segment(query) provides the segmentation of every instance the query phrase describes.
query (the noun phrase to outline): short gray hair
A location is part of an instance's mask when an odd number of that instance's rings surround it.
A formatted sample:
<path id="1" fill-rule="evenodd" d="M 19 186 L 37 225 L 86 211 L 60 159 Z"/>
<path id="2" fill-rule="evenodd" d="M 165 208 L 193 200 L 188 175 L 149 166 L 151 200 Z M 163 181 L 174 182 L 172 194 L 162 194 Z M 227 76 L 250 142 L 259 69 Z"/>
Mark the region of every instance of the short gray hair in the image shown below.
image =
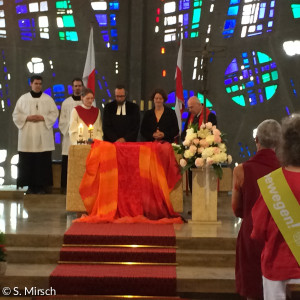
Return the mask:
<path id="1" fill-rule="evenodd" d="M 288 117 L 285 117 L 282 121 L 282 144 L 280 148 L 280 153 L 279 151 L 281 161 L 284 166 L 300 166 L 300 113 L 295 113 Z"/>
<path id="2" fill-rule="evenodd" d="M 278 146 L 280 142 L 281 138 L 281 125 L 275 120 L 271 119 L 267 119 L 258 125 L 257 130 L 257 136 L 258 141 L 262 147 L 272 149 L 276 149 Z"/>

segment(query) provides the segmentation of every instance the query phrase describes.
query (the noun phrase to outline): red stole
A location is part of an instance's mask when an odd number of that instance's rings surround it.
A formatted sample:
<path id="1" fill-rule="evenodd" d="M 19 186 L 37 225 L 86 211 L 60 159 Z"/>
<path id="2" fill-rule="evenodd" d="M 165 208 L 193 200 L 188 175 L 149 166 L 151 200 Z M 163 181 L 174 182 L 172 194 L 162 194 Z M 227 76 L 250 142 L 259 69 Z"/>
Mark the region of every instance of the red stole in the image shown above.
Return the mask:
<path id="1" fill-rule="evenodd" d="M 79 116 L 88 127 L 91 123 L 93 125 L 96 121 L 99 113 L 99 109 L 93 106 L 89 109 L 87 109 L 81 106 L 76 106 L 75 108 Z"/>
<path id="2" fill-rule="evenodd" d="M 198 128 L 200 128 L 201 124 L 202 126 L 203 120 L 203 110 L 202 110 L 199 117 L 199 123 Z M 189 119 L 188 121 L 188 125 L 192 124 L 194 117 L 195 116 L 191 114 Z M 210 114 L 210 110 L 206 107 L 206 121 L 204 123 L 208 122 L 207 121 L 208 115 Z"/>

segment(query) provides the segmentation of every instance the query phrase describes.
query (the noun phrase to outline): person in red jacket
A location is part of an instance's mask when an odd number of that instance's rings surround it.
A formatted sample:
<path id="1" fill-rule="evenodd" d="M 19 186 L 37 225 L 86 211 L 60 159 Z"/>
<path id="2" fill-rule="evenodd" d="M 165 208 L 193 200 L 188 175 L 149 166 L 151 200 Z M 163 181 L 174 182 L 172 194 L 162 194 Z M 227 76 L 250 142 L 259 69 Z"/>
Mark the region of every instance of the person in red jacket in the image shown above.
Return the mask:
<path id="1" fill-rule="evenodd" d="M 257 129 L 257 134 L 255 140 L 257 149 L 257 153 L 249 160 L 241 164 L 234 168 L 233 175 L 232 207 L 235 215 L 243 219 L 237 240 L 236 253 L 236 266 L 235 270 L 236 280 L 236 290 L 240 295 L 249 299 L 263 299 L 262 276 L 261 272 L 260 259 L 262 248 L 262 244 L 256 241 L 251 240 L 252 222 L 251 210 L 260 193 L 259 188 L 257 183 L 257 179 L 280 167 L 275 151 L 280 140 L 281 132 L 281 126 L 277 121 L 270 119 L 260 123 Z"/>
<path id="2" fill-rule="evenodd" d="M 300 118 L 300 114 L 295 114 L 290 117 L 284 119 L 282 123 L 282 144 L 280 147 L 279 156 L 282 163 L 283 167 L 271 173 L 259 180 L 259 185 L 262 193 L 259 197 L 252 211 L 253 227 L 251 238 L 255 239 L 264 243 L 261 258 L 261 265 L 263 277 L 264 300 L 277 300 L 286 299 L 286 284 L 291 283 L 300 283 L 300 212 Z M 290 235 L 285 230 L 291 231 Z M 291 235 L 292 239 L 288 239 Z"/>

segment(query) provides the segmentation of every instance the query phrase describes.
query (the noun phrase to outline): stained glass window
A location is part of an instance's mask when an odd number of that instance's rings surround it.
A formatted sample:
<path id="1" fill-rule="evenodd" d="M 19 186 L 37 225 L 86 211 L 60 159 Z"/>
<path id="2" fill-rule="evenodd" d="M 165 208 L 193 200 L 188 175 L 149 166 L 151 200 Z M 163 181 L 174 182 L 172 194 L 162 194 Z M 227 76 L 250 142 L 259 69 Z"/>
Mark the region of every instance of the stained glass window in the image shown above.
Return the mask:
<path id="1" fill-rule="evenodd" d="M 252 51 L 251 53 L 245 52 L 238 58 L 234 58 L 225 71 L 225 75 L 224 82 L 226 91 L 231 97 L 234 102 L 241 106 L 256 105 L 272 98 L 276 91 L 278 86 L 278 74 L 276 62 L 273 62 L 272 58 L 266 54 L 261 52 Z"/>

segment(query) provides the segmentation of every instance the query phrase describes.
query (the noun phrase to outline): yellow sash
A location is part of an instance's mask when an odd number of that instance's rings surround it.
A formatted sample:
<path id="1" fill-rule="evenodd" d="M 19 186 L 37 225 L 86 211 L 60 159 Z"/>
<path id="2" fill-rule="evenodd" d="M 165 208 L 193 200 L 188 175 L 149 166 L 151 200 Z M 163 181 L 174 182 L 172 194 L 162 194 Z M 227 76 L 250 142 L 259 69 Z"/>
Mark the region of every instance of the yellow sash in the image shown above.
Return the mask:
<path id="1" fill-rule="evenodd" d="M 258 183 L 261 193 L 268 208 L 272 216 L 282 235 L 298 263 L 300 266 L 300 206 L 288 184 L 283 173 L 282 168 L 280 168 L 259 179 Z"/>

